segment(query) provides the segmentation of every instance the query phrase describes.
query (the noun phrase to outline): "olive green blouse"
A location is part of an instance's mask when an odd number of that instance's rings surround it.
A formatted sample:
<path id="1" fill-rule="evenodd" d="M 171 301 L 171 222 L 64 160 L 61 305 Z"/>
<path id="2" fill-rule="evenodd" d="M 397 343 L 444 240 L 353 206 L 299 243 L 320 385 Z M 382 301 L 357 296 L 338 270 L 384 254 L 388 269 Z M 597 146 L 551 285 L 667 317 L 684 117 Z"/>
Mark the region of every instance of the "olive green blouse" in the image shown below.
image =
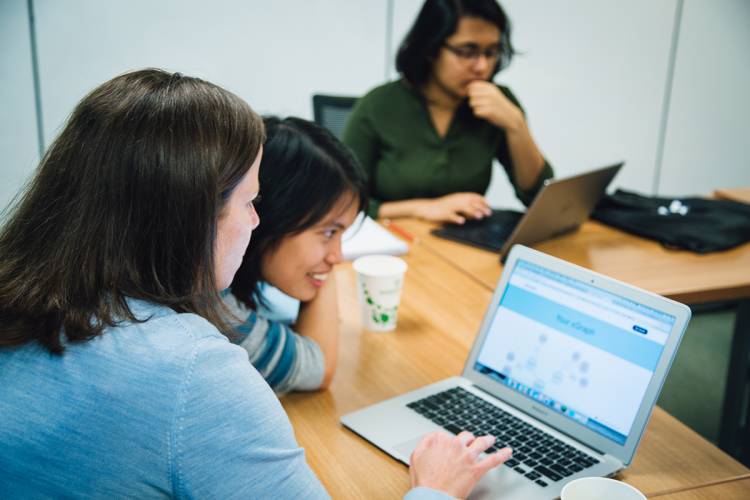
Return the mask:
<path id="1" fill-rule="evenodd" d="M 529 190 L 521 190 L 516 186 L 513 175 L 513 166 L 504 131 L 482 119 L 475 117 L 466 102 L 458 108 L 445 137 L 440 137 L 433 125 L 424 96 L 403 80 L 398 80 L 375 88 L 357 101 L 344 131 L 343 140 L 354 152 L 368 174 L 370 201 L 368 214 L 376 218 L 381 202 L 420 198 L 433 198 L 456 192 L 473 192 L 484 194 L 490 183 L 493 157 L 502 164 L 519 200 L 527 206 L 545 181 L 553 175 L 552 167 L 546 162 L 535 186 Z M 521 107 L 514 95 L 505 86 L 498 87 L 515 105 Z"/>

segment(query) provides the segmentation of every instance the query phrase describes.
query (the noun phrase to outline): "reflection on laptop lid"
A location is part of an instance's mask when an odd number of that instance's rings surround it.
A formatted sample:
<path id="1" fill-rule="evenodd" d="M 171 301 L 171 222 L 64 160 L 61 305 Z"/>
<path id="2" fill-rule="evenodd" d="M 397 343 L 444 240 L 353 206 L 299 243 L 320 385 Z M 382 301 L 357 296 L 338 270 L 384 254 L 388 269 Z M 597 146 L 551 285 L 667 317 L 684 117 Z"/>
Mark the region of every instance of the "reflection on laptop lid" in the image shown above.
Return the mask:
<path id="1" fill-rule="evenodd" d="M 608 186 L 624 163 L 620 162 L 616 164 L 569 177 L 547 181 L 528 208 L 525 214 L 508 210 L 494 210 L 492 215 L 486 219 L 468 222 L 462 225 L 448 224 L 432 232 L 437 236 L 499 252 L 503 261 L 513 244 L 530 245 L 576 229 L 588 218 Z"/>

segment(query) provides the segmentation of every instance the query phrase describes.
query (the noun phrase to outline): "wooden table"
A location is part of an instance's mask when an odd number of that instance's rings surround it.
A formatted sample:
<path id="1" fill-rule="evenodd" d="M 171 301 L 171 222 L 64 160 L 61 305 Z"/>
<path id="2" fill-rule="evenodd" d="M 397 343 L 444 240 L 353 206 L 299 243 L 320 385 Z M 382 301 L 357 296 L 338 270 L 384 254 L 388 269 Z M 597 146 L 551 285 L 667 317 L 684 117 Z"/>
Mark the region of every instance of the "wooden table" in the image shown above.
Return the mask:
<path id="1" fill-rule="evenodd" d="M 300 444 L 306 449 L 308 461 L 334 498 L 398 498 L 409 489 L 409 475 L 406 467 L 344 428 L 338 423 L 341 415 L 438 380 L 460 373 L 491 296 L 491 291 L 424 244 L 414 244 L 405 259 L 409 265 L 405 280 L 397 330 L 388 334 L 363 331 L 355 290 L 355 278 L 349 264 L 340 265 L 335 272 L 341 307 L 341 342 L 337 374 L 329 390 L 317 393 L 287 395 L 281 400 L 290 417 Z M 750 471 L 662 410 L 656 407 L 632 466 L 622 474 L 621 478 L 647 493 L 678 489 L 691 489 L 720 479 L 746 474 Z M 747 490 L 743 490 L 733 498 L 747 498 Z"/>
<path id="2" fill-rule="evenodd" d="M 712 485 L 660 495 L 650 495 L 649 498 L 657 498 L 660 500 L 706 500 L 750 498 L 750 477 L 744 479 L 731 481 L 718 484 Z"/>
<path id="3" fill-rule="evenodd" d="M 594 221 L 588 221 L 579 230 L 532 246 L 541 251 L 681 302 L 692 304 L 729 300 L 750 297 L 750 244 L 727 251 L 702 255 L 685 251 L 669 250 L 656 242 L 634 236 Z M 496 253 L 436 237 L 429 233 L 438 225 L 416 220 L 398 220 L 398 226 L 417 237 L 421 242 L 463 270 L 488 289 L 493 290 L 502 270 Z"/>
<path id="4" fill-rule="evenodd" d="M 685 251 L 667 249 L 655 241 L 643 239 L 593 221 L 588 221 L 578 231 L 534 245 L 539 250 L 642 288 L 690 305 L 728 301 L 738 302 L 722 416 L 719 446 L 750 465 L 750 422 L 743 420 L 743 414 L 750 415 L 750 402 L 747 397 L 749 387 L 750 353 L 750 243 L 727 251 L 701 255 Z M 502 271 L 502 267 L 495 253 L 435 237 L 429 232 L 438 225 L 416 220 L 398 220 L 397 226 L 418 239 L 421 243 L 467 273 L 470 278 L 488 289 L 493 289 Z"/>

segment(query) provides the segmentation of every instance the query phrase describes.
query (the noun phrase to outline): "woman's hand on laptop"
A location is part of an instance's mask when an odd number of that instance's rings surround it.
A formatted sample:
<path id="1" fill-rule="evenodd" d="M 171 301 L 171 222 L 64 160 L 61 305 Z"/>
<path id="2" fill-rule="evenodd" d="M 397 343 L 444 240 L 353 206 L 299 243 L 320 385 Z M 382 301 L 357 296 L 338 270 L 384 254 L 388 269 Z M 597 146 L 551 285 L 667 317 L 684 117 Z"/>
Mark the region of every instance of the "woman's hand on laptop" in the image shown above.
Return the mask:
<path id="1" fill-rule="evenodd" d="M 417 207 L 416 214 L 419 218 L 430 221 L 447 222 L 458 224 L 463 224 L 466 219 L 481 219 L 492 214 L 492 212 L 486 199 L 480 194 L 468 192 L 461 192 L 447 195 L 433 199 L 426 199 Z"/>
<path id="2" fill-rule="evenodd" d="M 493 213 L 485 197 L 477 193 L 469 192 L 459 192 L 435 198 L 418 198 L 399 201 L 383 202 L 378 213 L 378 218 L 416 217 L 425 220 L 439 222 L 447 222 L 457 224 L 462 224 L 468 219 L 481 219 Z"/>
<path id="3" fill-rule="evenodd" d="M 510 458 L 512 453 L 511 449 L 506 447 L 494 453 L 482 454 L 496 442 L 493 436 L 474 437 L 471 433 L 465 431 L 455 436 L 442 431 L 436 431 L 424 437 L 412 453 L 410 472 L 412 487 L 427 487 L 444 492 L 457 498 L 466 498 L 480 479 L 490 470 L 500 465 Z"/>

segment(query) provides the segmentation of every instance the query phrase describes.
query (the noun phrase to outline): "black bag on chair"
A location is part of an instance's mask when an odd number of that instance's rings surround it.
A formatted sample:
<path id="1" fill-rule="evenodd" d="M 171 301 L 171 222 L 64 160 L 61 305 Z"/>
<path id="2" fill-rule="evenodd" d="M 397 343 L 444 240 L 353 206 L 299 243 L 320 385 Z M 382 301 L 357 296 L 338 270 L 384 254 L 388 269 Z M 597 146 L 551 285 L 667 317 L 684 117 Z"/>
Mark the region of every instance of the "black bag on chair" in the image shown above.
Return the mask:
<path id="1" fill-rule="evenodd" d="M 727 200 L 715 200 L 695 197 L 674 199 L 643 196 L 639 194 L 618 189 L 613 195 L 605 196 L 592 214 L 592 218 L 606 224 L 643 237 L 656 240 L 668 247 L 684 249 L 700 253 L 706 253 L 728 249 L 750 241 L 750 205 Z"/>

